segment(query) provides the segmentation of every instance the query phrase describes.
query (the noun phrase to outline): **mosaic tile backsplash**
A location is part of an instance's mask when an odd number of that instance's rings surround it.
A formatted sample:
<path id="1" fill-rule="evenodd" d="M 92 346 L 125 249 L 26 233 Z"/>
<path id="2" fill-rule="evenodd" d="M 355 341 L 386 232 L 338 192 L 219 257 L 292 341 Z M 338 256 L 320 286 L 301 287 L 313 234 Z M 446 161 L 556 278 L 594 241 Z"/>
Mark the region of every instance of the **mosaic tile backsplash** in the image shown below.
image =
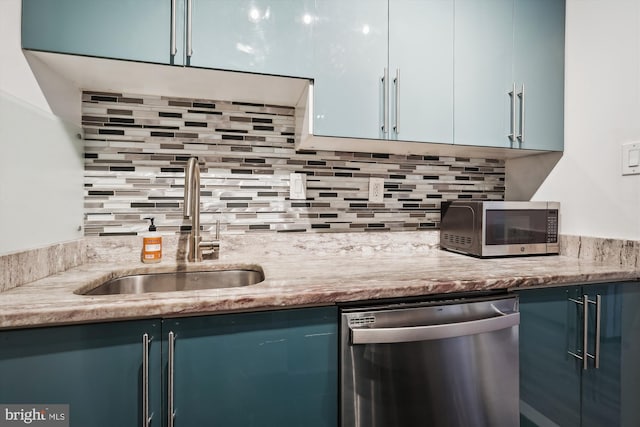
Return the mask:
<path id="1" fill-rule="evenodd" d="M 189 156 L 198 156 L 201 168 L 201 224 L 205 232 L 212 232 L 218 219 L 223 233 L 269 232 L 402 231 L 438 228 L 440 201 L 461 198 L 503 199 L 505 172 L 503 160 L 454 157 L 295 150 L 295 109 L 291 107 L 212 100 L 84 91 L 82 108 L 85 143 L 85 236 L 134 235 L 147 230 L 145 217 L 155 217 L 159 233 L 188 232 L 191 222 L 183 218 L 184 167 Z M 289 200 L 289 174 L 293 172 L 307 174 L 307 200 Z M 384 178 L 384 203 L 368 203 L 369 177 Z"/>

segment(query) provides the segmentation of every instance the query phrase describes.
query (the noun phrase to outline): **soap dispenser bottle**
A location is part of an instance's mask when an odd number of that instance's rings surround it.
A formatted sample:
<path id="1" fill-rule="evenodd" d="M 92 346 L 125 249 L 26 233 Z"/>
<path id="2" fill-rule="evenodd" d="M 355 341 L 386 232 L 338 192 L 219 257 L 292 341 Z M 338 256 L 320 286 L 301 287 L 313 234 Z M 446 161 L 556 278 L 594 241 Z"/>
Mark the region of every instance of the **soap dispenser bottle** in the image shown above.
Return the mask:
<path id="1" fill-rule="evenodd" d="M 156 232 L 156 228 L 153 217 L 143 218 L 150 221 L 150 225 L 148 229 L 148 233 L 143 234 L 143 244 L 141 258 L 142 262 L 147 263 L 160 263 L 162 256 L 162 236 Z"/>

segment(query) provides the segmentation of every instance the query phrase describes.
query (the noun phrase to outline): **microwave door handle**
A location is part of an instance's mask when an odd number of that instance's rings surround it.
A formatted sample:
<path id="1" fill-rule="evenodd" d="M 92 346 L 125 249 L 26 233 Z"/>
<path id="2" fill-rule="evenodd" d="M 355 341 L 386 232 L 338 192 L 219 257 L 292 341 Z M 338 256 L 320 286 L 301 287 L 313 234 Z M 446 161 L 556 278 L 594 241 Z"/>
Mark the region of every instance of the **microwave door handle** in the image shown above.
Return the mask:
<path id="1" fill-rule="evenodd" d="M 512 313 L 512 314 L 464 322 L 412 327 L 382 328 L 351 328 L 351 343 L 355 345 L 360 344 L 380 344 L 425 341 L 466 336 L 506 329 L 514 326 L 520 324 L 520 313 Z"/>

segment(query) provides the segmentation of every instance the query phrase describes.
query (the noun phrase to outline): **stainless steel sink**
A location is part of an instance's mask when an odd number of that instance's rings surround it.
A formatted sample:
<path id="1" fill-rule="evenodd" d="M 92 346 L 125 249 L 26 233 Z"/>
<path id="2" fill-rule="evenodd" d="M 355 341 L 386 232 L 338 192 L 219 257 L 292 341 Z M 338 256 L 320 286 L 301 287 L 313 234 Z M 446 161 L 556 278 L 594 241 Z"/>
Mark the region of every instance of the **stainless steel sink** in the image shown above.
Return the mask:
<path id="1" fill-rule="evenodd" d="M 197 290 L 216 289 L 248 286 L 264 281 L 264 275 L 262 271 L 246 269 L 234 269 L 232 270 L 224 270 L 193 272 L 184 272 L 162 273 L 131 275 L 113 279 L 82 293 L 84 295 L 139 294 L 153 292 L 163 292 Z"/>

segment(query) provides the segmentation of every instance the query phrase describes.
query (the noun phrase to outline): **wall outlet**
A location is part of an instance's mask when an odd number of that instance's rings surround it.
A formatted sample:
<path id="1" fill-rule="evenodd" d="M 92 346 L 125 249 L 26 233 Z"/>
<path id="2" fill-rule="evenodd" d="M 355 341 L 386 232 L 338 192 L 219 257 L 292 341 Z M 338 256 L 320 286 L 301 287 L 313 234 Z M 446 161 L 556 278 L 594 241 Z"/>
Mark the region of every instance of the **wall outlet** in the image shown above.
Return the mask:
<path id="1" fill-rule="evenodd" d="M 289 198 L 292 200 L 306 200 L 306 175 L 298 173 L 290 173 L 290 182 L 289 180 L 290 188 L 290 194 Z"/>
<path id="2" fill-rule="evenodd" d="M 369 196 L 368 198 L 369 202 L 378 203 L 383 203 L 384 199 L 384 178 L 377 178 L 371 177 L 369 183 Z"/>

